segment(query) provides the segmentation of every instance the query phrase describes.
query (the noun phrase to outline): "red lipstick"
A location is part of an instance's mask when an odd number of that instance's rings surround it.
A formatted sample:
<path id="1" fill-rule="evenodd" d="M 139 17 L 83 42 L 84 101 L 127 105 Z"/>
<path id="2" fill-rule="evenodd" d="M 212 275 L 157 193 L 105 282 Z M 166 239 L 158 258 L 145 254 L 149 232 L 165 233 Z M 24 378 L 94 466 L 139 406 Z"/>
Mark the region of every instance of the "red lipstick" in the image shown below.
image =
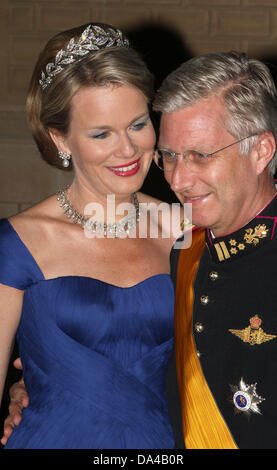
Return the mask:
<path id="1" fill-rule="evenodd" d="M 113 173 L 118 176 L 124 177 L 131 176 L 137 173 L 140 167 L 140 159 L 138 159 L 123 165 L 119 165 L 115 166 L 107 167 L 109 171 Z"/>

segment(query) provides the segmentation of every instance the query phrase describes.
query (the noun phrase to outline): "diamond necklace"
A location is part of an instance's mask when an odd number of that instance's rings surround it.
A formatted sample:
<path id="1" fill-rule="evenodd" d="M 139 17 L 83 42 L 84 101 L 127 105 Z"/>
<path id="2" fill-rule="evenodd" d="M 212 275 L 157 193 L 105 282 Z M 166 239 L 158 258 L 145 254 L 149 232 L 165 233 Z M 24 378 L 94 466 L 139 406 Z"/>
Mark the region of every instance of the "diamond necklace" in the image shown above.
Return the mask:
<path id="1" fill-rule="evenodd" d="M 138 199 L 136 193 L 132 194 L 133 205 L 130 211 L 129 210 L 129 215 L 117 223 L 101 223 L 90 218 L 85 217 L 75 209 L 73 207 L 68 199 L 66 195 L 66 191 L 68 187 L 64 189 L 57 192 L 57 199 L 60 203 L 60 206 L 68 219 L 72 219 L 73 222 L 82 226 L 82 228 L 96 234 L 101 234 L 105 237 L 108 236 L 117 238 L 124 233 L 129 234 L 130 230 L 135 227 L 138 221 L 140 216 Z"/>

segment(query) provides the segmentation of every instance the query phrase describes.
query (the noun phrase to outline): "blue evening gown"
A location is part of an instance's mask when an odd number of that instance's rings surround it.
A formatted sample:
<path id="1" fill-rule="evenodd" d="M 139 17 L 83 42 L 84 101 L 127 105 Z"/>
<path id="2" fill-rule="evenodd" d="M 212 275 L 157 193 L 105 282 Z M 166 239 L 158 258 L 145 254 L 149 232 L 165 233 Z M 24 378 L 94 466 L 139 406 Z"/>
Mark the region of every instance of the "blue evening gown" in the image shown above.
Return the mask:
<path id="1" fill-rule="evenodd" d="M 0 224 L 0 283 L 25 291 L 22 315 L 17 335 L 25 382 L 30 399 L 30 405 L 24 410 L 21 423 L 15 429 L 5 448 L 10 449 L 169 449 L 175 446 L 169 419 L 165 388 L 165 379 L 168 360 L 172 352 L 173 338 L 174 293 L 170 276 L 166 274 L 155 275 L 129 288 L 122 288 L 92 278 L 77 276 L 65 276 L 46 280 L 36 262 L 7 219 L 1 219 Z"/>

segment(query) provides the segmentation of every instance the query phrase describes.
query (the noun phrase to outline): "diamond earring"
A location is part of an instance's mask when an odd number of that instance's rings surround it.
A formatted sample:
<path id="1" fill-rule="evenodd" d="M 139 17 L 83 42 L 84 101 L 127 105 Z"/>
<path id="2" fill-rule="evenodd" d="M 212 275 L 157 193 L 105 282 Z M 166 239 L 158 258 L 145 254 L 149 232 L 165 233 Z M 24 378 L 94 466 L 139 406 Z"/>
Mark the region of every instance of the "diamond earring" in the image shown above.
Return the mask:
<path id="1" fill-rule="evenodd" d="M 62 160 L 62 164 L 64 168 L 65 166 L 65 168 L 69 166 L 71 155 L 66 153 L 67 152 L 63 152 L 59 150 L 58 152 L 59 158 L 63 159 Z"/>

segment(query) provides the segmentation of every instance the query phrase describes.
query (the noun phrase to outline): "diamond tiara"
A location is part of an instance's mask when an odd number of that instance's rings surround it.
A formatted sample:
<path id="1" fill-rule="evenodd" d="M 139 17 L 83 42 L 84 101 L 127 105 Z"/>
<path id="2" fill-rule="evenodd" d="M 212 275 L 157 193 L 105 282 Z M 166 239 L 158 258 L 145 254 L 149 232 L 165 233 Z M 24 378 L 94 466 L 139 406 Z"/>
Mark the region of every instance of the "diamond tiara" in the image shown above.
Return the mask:
<path id="1" fill-rule="evenodd" d="M 91 51 L 95 51 L 113 46 L 129 48 L 129 41 L 123 38 L 122 33 L 119 29 L 108 28 L 107 31 L 98 26 L 89 25 L 83 32 L 76 43 L 73 37 L 69 42 L 65 50 L 61 49 L 56 55 L 54 61 L 47 64 L 45 70 L 41 72 L 41 78 L 39 82 L 43 90 L 52 82 L 53 78 L 63 70 L 65 65 L 80 61 L 83 57 Z"/>

